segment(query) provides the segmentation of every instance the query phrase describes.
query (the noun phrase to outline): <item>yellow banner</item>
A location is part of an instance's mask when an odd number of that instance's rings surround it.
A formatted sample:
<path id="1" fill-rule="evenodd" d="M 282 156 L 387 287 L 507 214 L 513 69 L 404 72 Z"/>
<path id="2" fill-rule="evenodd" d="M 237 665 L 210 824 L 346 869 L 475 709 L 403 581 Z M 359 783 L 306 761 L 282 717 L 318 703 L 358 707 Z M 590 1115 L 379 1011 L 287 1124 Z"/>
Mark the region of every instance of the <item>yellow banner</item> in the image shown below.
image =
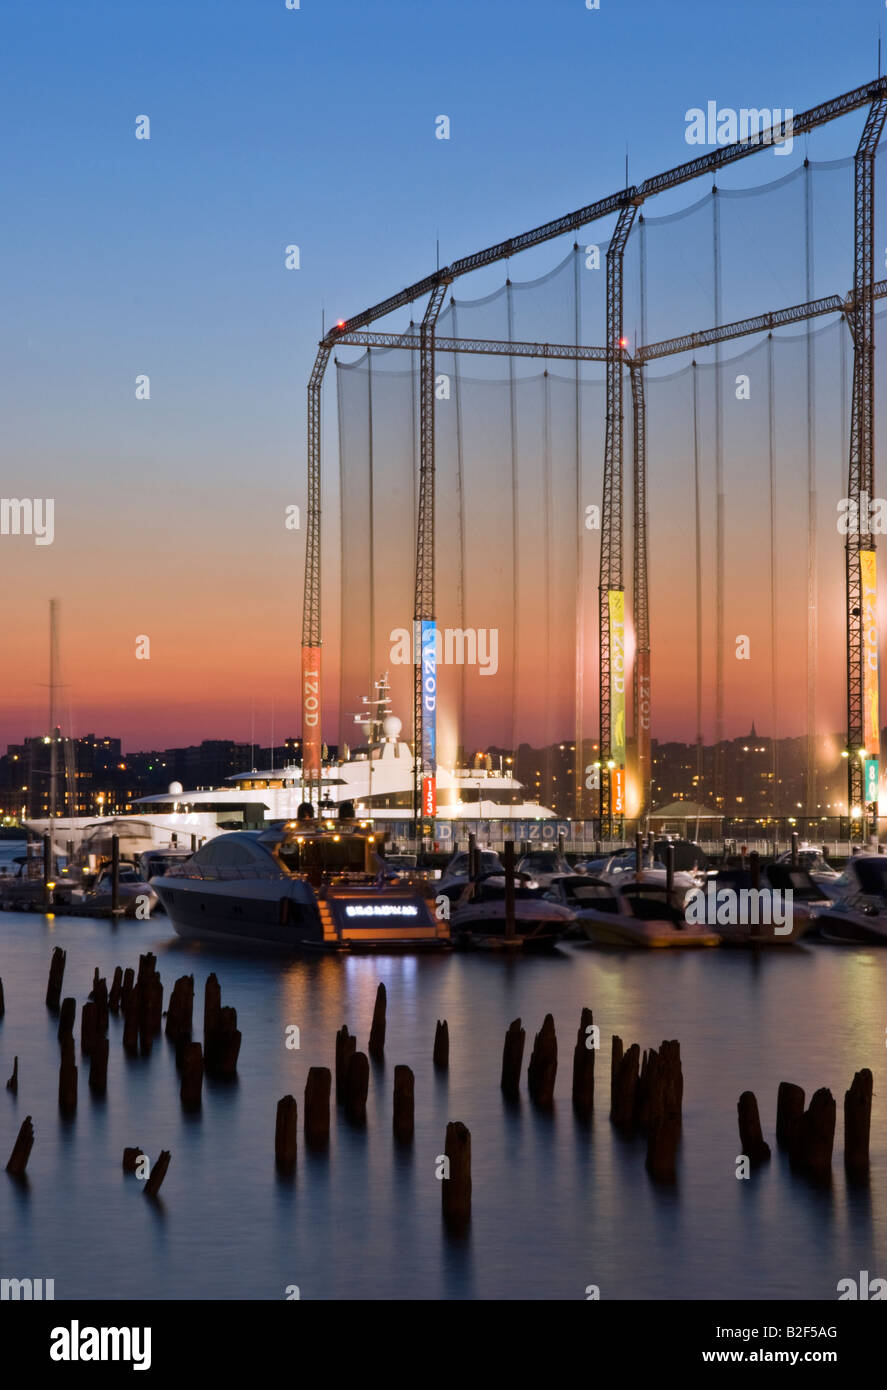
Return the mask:
<path id="1" fill-rule="evenodd" d="M 611 721 L 610 756 L 618 767 L 624 767 L 626 758 L 626 705 L 625 696 L 626 674 L 625 649 L 624 590 L 609 590 L 608 595 L 610 646 L 610 699 Z"/>
<path id="2" fill-rule="evenodd" d="M 879 694 L 879 633 L 877 599 L 876 551 L 860 551 L 861 605 L 863 666 L 863 732 L 866 754 L 875 758 L 880 756 Z"/>

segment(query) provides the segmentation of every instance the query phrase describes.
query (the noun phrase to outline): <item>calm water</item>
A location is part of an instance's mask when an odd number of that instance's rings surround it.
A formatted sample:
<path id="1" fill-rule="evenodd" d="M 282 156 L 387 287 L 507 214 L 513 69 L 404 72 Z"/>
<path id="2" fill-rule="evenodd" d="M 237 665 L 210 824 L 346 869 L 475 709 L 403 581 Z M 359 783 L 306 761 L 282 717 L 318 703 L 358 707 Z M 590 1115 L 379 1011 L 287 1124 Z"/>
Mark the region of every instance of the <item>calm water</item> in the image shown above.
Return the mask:
<path id="1" fill-rule="evenodd" d="M 603 1298 L 834 1298 L 837 1280 L 865 1270 L 887 1276 L 887 1105 L 886 1099 L 887 952 L 814 946 L 758 957 L 740 952 L 606 954 L 576 943 L 552 957 L 508 962 L 483 956 L 322 958 L 300 962 L 251 958 L 178 942 L 165 918 L 122 924 L 0 913 L 0 966 L 7 1013 L 0 1026 L 0 1085 L 20 1055 L 20 1094 L 0 1093 L 0 1168 L 27 1113 L 37 1132 L 24 1189 L 0 1173 L 0 1275 L 54 1277 L 57 1297 L 279 1299 L 296 1283 L 303 1298 L 584 1298 L 587 1284 L 598 1284 Z M 155 951 L 167 998 L 177 975 L 195 974 L 195 1037 L 201 1037 L 205 977 L 215 969 L 244 1036 L 235 1086 L 210 1083 L 198 1118 L 182 1114 L 172 1048 L 161 1037 L 149 1059 L 127 1060 L 113 1017 L 107 1099 L 92 1100 L 81 1061 L 79 1109 L 71 1122 L 57 1112 L 58 1026 L 43 1004 L 52 945 L 68 950 L 64 995 L 76 994 L 79 1014 L 97 964 L 109 981 L 115 964 L 137 966 L 139 951 Z M 372 1068 L 366 1130 L 358 1131 L 336 1116 L 326 1157 L 301 1150 L 294 1181 L 279 1181 L 272 1161 L 276 1101 L 290 1091 L 301 1101 L 309 1065 L 333 1065 L 335 1031 L 346 1021 L 365 1050 L 378 980 L 388 988 L 386 1062 Z M 670 1191 L 654 1187 L 644 1169 L 644 1143 L 615 1137 L 607 1118 L 611 1033 L 646 1046 L 679 1037 L 685 1076 L 684 1126 L 678 1184 Z M 833 1089 L 839 1110 L 833 1189 L 819 1194 L 790 1175 L 773 1139 L 776 1089 L 780 1079 Z M 531 1041 L 547 1010 L 555 1015 L 561 1054 L 554 1114 L 505 1107 L 498 1087 L 503 1031 L 519 1015 Z M 465 1121 L 473 1137 L 473 1218 L 467 1238 L 453 1241 L 442 1230 L 435 1166 L 449 1118 Z M 855 1069 L 868 1065 L 875 1076 L 871 1187 L 848 1192 L 843 1175 L 841 1103 Z M 582 1005 L 592 1006 L 603 1037 L 597 1064 L 597 1111 L 589 1129 L 575 1122 L 569 1097 L 572 1049 Z M 748 1182 L 736 1181 L 736 1100 L 745 1087 L 756 1091 L 774 1160 Z M 416 1136 L 411 1151 L 396 1150 L 390 1130 L 394 1063 L 409 1063 L 416 1075 Z M 173 1152 L 160 1203 L 152 1203 L 120 1166 L 126 1145 Z M 450 1074 L 436 1075 L 430 1063 L 435 1020 L 446 1017 L 450 1028 Z M 285 1028 L 299 1026 L 301 1050 L 285 1049 Z"/>

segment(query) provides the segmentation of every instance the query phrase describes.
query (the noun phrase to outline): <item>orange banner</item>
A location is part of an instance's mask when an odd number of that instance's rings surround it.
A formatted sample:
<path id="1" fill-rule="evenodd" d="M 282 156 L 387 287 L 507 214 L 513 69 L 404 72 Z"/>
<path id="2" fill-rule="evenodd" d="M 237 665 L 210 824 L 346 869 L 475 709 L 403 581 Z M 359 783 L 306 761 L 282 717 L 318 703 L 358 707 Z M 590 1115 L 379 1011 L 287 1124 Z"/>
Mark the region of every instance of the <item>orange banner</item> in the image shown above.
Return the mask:
<path id="1" fill-rule="evenodd" d="M 320 646 L 302 646 L 302 773 L 304 781 L 321 781 L 321 651 Z"/>
<path id="2" fill-rule="evenodd" d="M 626 779 L 625 769 L 621 768 L 613 768 L 610 773 L 611 779 L 610 787 L 611 791 L 610 812 L 612 817 L 623 817 L 626 813 L 625 801 Z"/>

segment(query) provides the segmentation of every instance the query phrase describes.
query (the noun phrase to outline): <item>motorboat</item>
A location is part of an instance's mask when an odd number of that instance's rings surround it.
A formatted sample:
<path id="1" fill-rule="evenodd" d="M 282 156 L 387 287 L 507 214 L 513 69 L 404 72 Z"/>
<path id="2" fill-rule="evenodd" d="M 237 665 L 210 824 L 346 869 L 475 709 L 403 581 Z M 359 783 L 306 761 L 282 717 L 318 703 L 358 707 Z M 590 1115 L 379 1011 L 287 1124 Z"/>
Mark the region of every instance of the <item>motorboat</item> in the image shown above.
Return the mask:
<path id="1" fill-rule="evenodd" d="M 570 874 L 574 871 L 565 856 L 555 849 L 547 850 L 534 850 L 522 856 L 517 865 L 517 871 L 528 874 L 540 887 L 548 887 L 554 878 Z"/>
<path id="2" fill-rule="evenodd" d="M 423 879 L 393 878 L 385 873 L 384 834 L 349 820 L 319 823 L 308 817 L 271 830 L 229 832 L 213 838 L 183 864 L 172 868 L 152 882 L 177 934 L 185 938 L 293 950 L 343 950 L 448 946 L 450 927 L 445 918 L 439 920 L 429 885 Z"/>
<path id="3" fill-rule="evenodd" d="M 646 870 L 634 882 L 588 877 L 582 885 L 561 885 L 562 891 L 579 899 L 574 910 L 586 936 L 597 945 L 648 948 L 686 948 L 719 946 L 721 937 L 710 928 L 686 922 L 683 908 L 689 885 L 695 888 L 695 882 L 686 875 L 674 875 L 675 883 L 669 888 L 664 873 L 661 878 L 657 870 Z"/>
<path id="4" fill-rule="evenodd" d="M 147 919 L 158 902 L 158 896 L 154 888 L 134 866 L 120 864 L 118 873 L 117 906 L 121 915 L 130 918 Z M 101 916 L 113 911 L 113 897 L 112 868 L 107 864 L 100 871 L 92 887 L 82 891 L 75 890 L 72 896 L 72 903 L 80 907 L 86 916 L 93 912 Z"/>
<path id="5" fill-rule="evenodd" d="M 459 897 L 469 880 L 471 865 L 468 851 L 457 851 L 444 868 L 437 886 L 439 892 L 450 898 L 452 903 Z M 496 851 L 480 848 L 475 851 L 476 857 L 476 873 L 478 877 L 486 875 L 504 875 L 504 867 Z"/>
<path id="6" fill-rule="evenodd" d="M 820 939 L 836 944 L 887 945 L 887 856 L 875 854 L 859 854 L 850 859 L 835 884 L 829 886 L 830 905 L 815 914 L 815 930 Z"/>
<path id="7" fill-rule="evenodd" d="M 805 844 L 797 850 L 797 862 L 795 863 L 791 850 L 779 855 L 775 861 L 776 865 L 789 865 L 806 871 L 814 882 L 826 889 L 838 881 L 841 874 L 827 860 L 819 848 Z"/>
<path id="8" fill-rule="evenodd" d="M 763 868 L 764 881 L 754 881 L 750 872 L 742 867 L 721 870 L 717 877 L 688 894 L 684 903 L 684 912 L 688 920 L 715 930 L 726 944 L 746 946 L 783 946 L 796 944 L 810 930 L 818 910 L 827 906 L 828 901 L 807 870 L 777 862 Z"/>
<path id="9" fill-rule="evenodd" d="M 454 944 L 491 947 L 503 944 L 507 936 L 506 883 L 504 873 L 500 871 L 481 875 L 473 881 L 466 882 L 450 914 L 450 929 Z M 526 874 L 515 872 L 514 893 L 514 940 L 525 950 L 545 950 L 553 948 L 575 919 L 573 911 L 564 904 L 554 902 L 542 895 Z"/>

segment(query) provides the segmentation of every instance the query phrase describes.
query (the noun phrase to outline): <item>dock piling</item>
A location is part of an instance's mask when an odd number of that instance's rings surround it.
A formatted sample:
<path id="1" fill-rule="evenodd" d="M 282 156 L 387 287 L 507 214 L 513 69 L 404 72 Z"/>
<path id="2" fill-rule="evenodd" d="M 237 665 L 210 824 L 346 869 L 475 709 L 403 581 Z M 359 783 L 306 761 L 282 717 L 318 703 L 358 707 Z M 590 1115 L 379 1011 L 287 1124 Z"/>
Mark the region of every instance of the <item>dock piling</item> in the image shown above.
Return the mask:
<path id="1" fill-rule="evenodd" d="M 447 1020 L 437 1020 L 436 1025 L 433 1052 L 433 1066 L 440 1070 L 447 1070 L 449 1061 L 449 1037 Z"/>
<path id="2" fill-rule="evenodd" d="M 304 1127 L 306 1142 L 310 1147 L 322 1148 L 328 1144 L 330 1131 L 330 1102 L 332 1082 L 332 1075 L 329 1067 L 310 1067 L 307 1075 L 304 1096 Z"/>
<path id="3" fill-rule="evenodd" d="M 548 1107 L 553 1103 L 554 1092 L 557 1069 L 557 1041 L 554 1021 L 552 1014 L 547 1014 L 540 1031 L 536 1034 L 527 1073 L 528 1087 L 531 1099 L 538 1105 Z"/>
<path id="4" fill-rule="evenodd" d="M 461 1121 L 448 1122 L 446 1132 L 444 1154 L 448 1160 L 449 1174 L 442 1179 L 442 1212 L 445 1223 L 451 1231 L 458 1232 L 464 1229 L 470 1220 L 472 1183 L 471 1178 L 471 1133 Z"/>
<path id="5" fill-rule="evenodd" d="M 873 1085 L 872 1071 L 866 1068 L 856 1073 L 849 1089 L 844 1095 L 845 1166 L 848 1177 L 857 1182 L 865 1182 L 869 1173 L 869 1150 Z"/>
<path id="6" fill-rule="evenodd" d="M 387 997 L 385 984 L 380 982 L 377 989 L 368 1048 L 369 1055 L 378 1060 L 383 1059 L 386 1030 L 386 1013 Z"/>
<path id="7" fill-rule="evenodd" d="M 591 1009 L 583 1007 L 573 1057 L 572 1098 L 574 1110 L 581 1118 L 586 1118 L 592 1113 L 594 1101 L 594 1077 L 595 1049 L 592 1045 L 593 1014 Z"/>
<path id="8" fill-rule="evenodd" d="M 297 1103 L 293 1095 L 287 1095 L 278 1101 L 276 1116 L 275 1139 L 275 1159 L 278 1170 L 285 1173 L 291 1172 L 296 1163 L 297 1157 L 298 1130 L 297 1119 Z"/>
<path id="9" fill-rule="evenodd" d="M 12 1152 L 6 1166 L 6 1171 L 17 1178 L 24 1175 L 27 1164 L 34 1142 L 34 1133 L 31 1115 L 27 1116 L 20 1127 Z"/>
<path id="10" fill-rule="evenodd" d="M 741 1094 L 737 1106 L 741 1153 L 747 1157 L 751 1166 L 755 1167 L 769 1160 L 771 1156 L 770 1146 L 764 1141 L 762 1131 L 757 1100 L 753 1092 L 746 1091 Z"/>
<path id="11" fill-rule="evenodd" d="M 394 1075 L 393 1104 L 393 1129 L 397 1143 L 406 1144 L 412 1140 L 414 1132 L 414 1074 L 411 1068 L 405 1065 L 396 1065 Z"/>
<path id="12" fill-rule="evenodd" d="M 59 1008 L 66 958 L 66 952 L 59 947 L 55 947 L 52 954 L 46 996 L 46 1004 L 53 1012 L 57 1012 Z"/>
<path id="13" fill-rule="evenodd" d="M 509 1099 L 518 1099 L 520 1091 L 520 1077 L 526 1036 L 521 1019 L 517 1018 L 510 1023 L 505 1035 L 500 1084 L 503 1092 Z"/>

